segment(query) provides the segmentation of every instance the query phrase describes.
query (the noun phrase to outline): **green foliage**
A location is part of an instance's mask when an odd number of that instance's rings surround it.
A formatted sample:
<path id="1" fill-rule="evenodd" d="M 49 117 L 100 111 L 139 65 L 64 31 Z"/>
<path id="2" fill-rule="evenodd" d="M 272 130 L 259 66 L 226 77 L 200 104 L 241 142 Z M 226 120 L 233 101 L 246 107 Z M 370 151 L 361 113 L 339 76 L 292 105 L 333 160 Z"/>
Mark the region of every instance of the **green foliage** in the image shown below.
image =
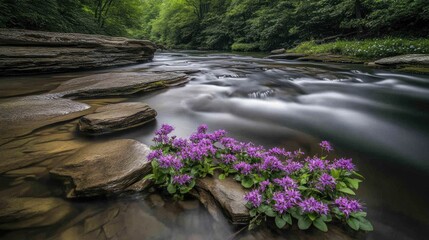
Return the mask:
<path id="1" fill-rule="evenodd" d="M 231 49 L 232 51 L 249 52 L 254 51 L 258 51 L 259 49 L 258 45 L 257 44 L 247 43 L 234 43 L 233 45 L 232 43 Z"/>
<path id="2" fill-rule="evenodd" d="M 429 5 L 426 0 L 323 0 L 311 1 L 289 0 L 0 0 L 0 27 L 21 28 L 39 30 L 70 32 L 95 33 L 148 39 L 171 47 L 243 51 L 268 50 L 279 48 L 291 48 L 302 42 L 317 39 L 327 42 L 337 39 L 357 38 L 355 39 L 394 37 L 392 41 L 401 37 L 427 38 L 429 34 Z M 361 48 L 361 52 L 355 52 L 352 47 L 347 47 L 350 56 L 366 57 L 364 50 L 375 51 L 374 56 L 381 56 L 380 51 L 385 52 L 384 56 L 406 51 L 405 49 L 393 50 L 387 45 L 389 50 L 366 46 Z M 330 52 L 341 51 L 344 46 L 332 47 Z"/>
<path id="3" fill-rule="evenodd" d="M 315 54 L 327 53 L 345 55 L 366 59 L 373 59 L 404 54 L 423 53 L 429 53 L 429 39 L 416 39 L 414 40 L 398 38 L 385 38 L 381 39 L 354 40 L 346 41 L 338 41 L 322 44 L 317 44 L 313 41 L 304 42 L 289 51 L 293 52 Z"/>

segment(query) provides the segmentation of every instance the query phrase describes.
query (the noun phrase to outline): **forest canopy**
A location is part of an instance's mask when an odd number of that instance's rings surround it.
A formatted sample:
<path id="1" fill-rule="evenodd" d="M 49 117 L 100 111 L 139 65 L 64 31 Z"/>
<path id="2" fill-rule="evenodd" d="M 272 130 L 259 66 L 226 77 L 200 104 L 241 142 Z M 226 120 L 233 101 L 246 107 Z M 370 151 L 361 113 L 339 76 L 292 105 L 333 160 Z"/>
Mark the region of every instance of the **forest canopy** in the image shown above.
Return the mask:
<path id="1" fill-rule="evenodd" d="M 0 0 L 0 27 L 66 32 L 95 33 L 149 39 L 157 43 L 172 47 L 229 50 L 233 48 L 242 48 L 250 51 L 257 50 L 263 51 L 283 47 L 287 48 L 292 47 L 303 41 L 336 38 L 350 38 L 359 39 L 391 36 L 398 37 L 427 37 L 429 33 L 429 5 L 427 0 Z"/>

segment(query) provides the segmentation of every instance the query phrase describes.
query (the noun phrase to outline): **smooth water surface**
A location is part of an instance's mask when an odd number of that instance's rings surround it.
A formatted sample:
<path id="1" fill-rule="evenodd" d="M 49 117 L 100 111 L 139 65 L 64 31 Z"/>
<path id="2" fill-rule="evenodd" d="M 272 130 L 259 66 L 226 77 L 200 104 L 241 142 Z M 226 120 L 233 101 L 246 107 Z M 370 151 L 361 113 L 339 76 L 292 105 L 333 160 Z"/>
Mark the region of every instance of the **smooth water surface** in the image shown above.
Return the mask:
<path id="1" fill-rule="evenodd" d="M 145 126 L 101 138 L 86 138 L 75 133 L 74 122 L 63 123 L 44 128 L 30 136 L 33 140 L 52 135 L 67 136 L 67 141 L 82 146 L 94 141 L 118 138 L 133 138 L 149 144 L 155 130 L 164 122 L 176 127 L 175 135 L 187 136 L 201 123 L 207 123 L 211 130 L 226 129 L 232 137 L 267 146 L 279 146 L 291 150 L 299 148 L 311 155 L 317 152 L 317 143 L 321 140 L 329 140 L 335 145 L 337 156 L 348 156 L 353 158 L 360 172 L 366 178 L 358 192 L 359 198 L 366 203 L 368 217 L 373 223 L 375 231 L 367 234 L 347 234 L 350 238 L 369 239 L 425 239 L 429 233 L 429 76 L 400 73 L 389 70 L 379 70 L 356 65 L 315 63 L 264 59 L 257 57 L 219 53 L 189 52 L 158 53 L 153 62 L 144 64 L 104 71 L 124 71 L 187 72 L 192 79 L 187 85 L 146 94 L 134 95 L 128 98 L 96 100 L 81 100 L 94 105 L 101 105 L 114 101 L 139 101 L 147 103 L 158 112 L 157 120 Z M 72 239 L 75 231 L 83 231 L 88 217 L 117 208 L 128 220 L 118 224 L 133 230 L 118 239 L 144 239 L 139 227 L 129 227 L 141 221 L 145 222 L 144 218 L 155 219 L 164 224 L 174 233 L 175 239 L 227 239 L 238 229 L 231 227 L 226 221 L 217 224 L 201 206 L 185 207 L 155 193 L 148 193 L 109 199 L 99 199 L 71 202 L 72 214 L 62 223 L 51 227 L 3 232 L 3 239 L 33 238 Z M 1 96 L 34 94 L 52 89 L 62 81 L 77 76 L 89 75 L 95 72 L 85 72 L 32 77 L 6 78 L 0 80 Z M 7 175 L 0 178 L 0 193 L 13 194 L 24 186 L 32 189 L 27 195 L 34 196 L 61 196 L 61 189 L 46 176 L 35 178 L 15 179 Z M 316 229 L 306 233 L 255 233 L 253 238 L 321 239 Z M 49 141 L 60 147 L 64 144 L 51 137 Z M 54 160 L 47 158 L 48 163 L 37 164 L 49 168 Z M 13 151 L 21 151 L 18 142 Z M 100 235 L 90 235 L 94 238 L 101 239 Z M 336 239 L 345 239 L 339 233 Z M 245 233 L 239 236 L 252 237 Z M 122 209 L 135 209 L 130 212 Z M 189 206 L 195 203 L 191 200 Z"/>

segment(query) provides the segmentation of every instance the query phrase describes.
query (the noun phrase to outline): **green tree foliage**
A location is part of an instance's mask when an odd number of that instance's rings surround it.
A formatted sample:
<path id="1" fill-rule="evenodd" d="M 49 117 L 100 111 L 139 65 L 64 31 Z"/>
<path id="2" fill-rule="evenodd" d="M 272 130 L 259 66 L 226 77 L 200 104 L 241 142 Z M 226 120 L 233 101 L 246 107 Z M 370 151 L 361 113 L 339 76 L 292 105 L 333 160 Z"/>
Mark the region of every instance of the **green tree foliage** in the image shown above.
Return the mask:
<path id="1" fill-rule="evenodd" d="M 0 0 L 0 27 L 8 27 L 55 31 L 94 33 L 142 38 L 146 38 L 168 46 L 189 48 L 230 50 L 232 46 L 236 49 L 268 50 L 283 47 L 287 48 L 295 46 L 300 42 L 312 40 L 334 40 L 338 38 L 378 38 L 387 36 L 398 37 L 429 37 L 429 5 L 427 0 Z"/>

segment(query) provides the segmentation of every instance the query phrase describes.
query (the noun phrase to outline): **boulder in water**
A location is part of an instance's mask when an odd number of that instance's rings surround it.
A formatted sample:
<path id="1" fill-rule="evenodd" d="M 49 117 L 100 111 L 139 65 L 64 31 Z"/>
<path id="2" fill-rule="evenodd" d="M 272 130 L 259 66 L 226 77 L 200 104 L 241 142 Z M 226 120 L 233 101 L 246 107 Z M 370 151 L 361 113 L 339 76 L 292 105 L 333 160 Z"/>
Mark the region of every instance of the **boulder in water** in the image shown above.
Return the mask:
<path id="1" fill-rule="evenodd" d="M 143 179 L 143 177 L 151 171 L 151 165 L 147 158 L 150 151 L 149 147 L 137 141 L 128 139 L 122 139 L 93 144 L 79 150 L 68 158 L 61 164 L 50 171 L 51 176 L 62 181 L 65 186 L 67 197 L 71 198 L 82 197 L 89 197 L 118 194 L 125 191 L 130 186 Z"/>
<path id="2" fill-rule="evenodd" d="M 80 131 L 86 134 L 93 135 L 100 135 L 136 127 L 142 125 L 155 119 L 157 112 L 145 103 L 135 102 L 127 102 L 125 103 L 111 104 L 97 108 L 93 114 L 86 115 L 80 119 L 78 126 Z"/>

